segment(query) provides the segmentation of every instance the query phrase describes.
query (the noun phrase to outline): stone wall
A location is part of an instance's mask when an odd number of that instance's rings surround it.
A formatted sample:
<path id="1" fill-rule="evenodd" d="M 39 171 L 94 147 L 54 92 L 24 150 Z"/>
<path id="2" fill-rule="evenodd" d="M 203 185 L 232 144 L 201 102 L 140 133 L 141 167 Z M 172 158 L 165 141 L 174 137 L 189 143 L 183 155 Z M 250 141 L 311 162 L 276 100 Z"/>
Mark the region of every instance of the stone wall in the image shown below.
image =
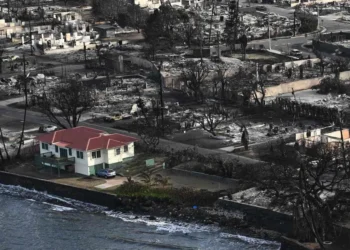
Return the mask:
<path id="1" fill-rule="evenodd" d="M 266 97 L 276 96 L 281 94 L 290 93 L 291 93 L 293 88 L 295 90 L 293 91 L 298 91 L 303 90 L 310 89 L 314 86 L 320 85 L 320 81 L 324 78 L 322 77 L 318 77 L 320 78 L 306 79 L 300 80 L 292 82 L 286 83 L 281 83 L 280 85 L 267 87 L 266 90 Z"/>
<path id="2" fill-rule="evenodd" d="M 219 206 L 225 209 L 233 211 L 238 211 L 244 214 L 244 220 L 251 224 L 271 230 L 277 231 L 286 234 L 292 231 L 292 227 L 293 221 L 292 216 L 284 213 L 282 213 L 265 208 L 248 204 L 241 203 L 230 200 L 220 198 L 217 202 Z"/>
<path id="3" fill-rule="evenodd" d="M 268 87 L 265 88 L 266 92 L 266 97 L 268 97 L 277 96 L 282 94 L 291 93 L 293 88 L 294 92 L 303 90 L 310 89 L 315 86 L 319 85 L 323 77 L 317 77 L 319 78 L 305 79 L 286 83 L 282 83 L 276 86 L 272 86 Z M 339 76 L 340 80 L 349 80 L 350 78 L 350 71 L 343 71 L 345 72 L 341 72 Z M 333 77 L 333 73 L 331 76 Z M 259 93 L 258 96 L 260 96 Z"/>

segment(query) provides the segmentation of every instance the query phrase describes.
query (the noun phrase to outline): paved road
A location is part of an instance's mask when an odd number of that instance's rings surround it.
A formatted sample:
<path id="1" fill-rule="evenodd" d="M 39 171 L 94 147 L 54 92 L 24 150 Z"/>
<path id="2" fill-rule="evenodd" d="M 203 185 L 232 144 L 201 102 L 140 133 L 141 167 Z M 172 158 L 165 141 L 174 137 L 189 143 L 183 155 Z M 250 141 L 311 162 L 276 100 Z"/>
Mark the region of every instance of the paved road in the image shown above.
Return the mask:
<path id="1" fill-rule="evenodd" d="M 276 50 L 282 51 L 288 53 L 292 49 L 298 49 L 302 51 L 305 57 L 309 55 L 312 57 L 316 56 L 309 50 L 301 46 L 306 43 L 311 41 L 314 35 L 308 35 L 307 37 L 303 36 L 295 37 L 285 39 L 271 40 L 271 49 Z M 326 28 L 326 32 L 334 32 L 350 30 L 350 24 L 339 22 L 332 19 L 328 17 L 324 17 L 320 16 L 320 25 L 325 28 Z M 275 13 L 279 15 L 288 17 L 292 19 L 293 15 L 294 9 L 290 8 L 281 8 L 275 5 L 265 4 L 263 5 L 268 9 L 267 12 L 271 12 Z M 265 46 L 265 48 L 269 48 L 269 43 L 267 38 L 263 40 L 259 40 L 250 42 L 251 45 L 256 44 L 256 45 L 261 44 Z M 249 3 L 247 1 L 243 1 L 242 5 L 245 6 Z M 251 6 L 257 6 L 262 4 L 251 4 Z"/>
<path id="2" fill-rule="evenodd" d="M 348 24 L 329 19 L 329 18 L 320 16 L 320 25 L 324 27 L 330 32 L 343 31 L 350 30 L 350 25 Z M 267 12 L 272 12 L 282 16 L 287 16 L 285 17 L 293 18 L 294 9 L 292 8 L 282 8 L 275 5 L 268 4 L 264 4 L 264 6 L 268 9 Z M 251 6 L 256 6 L 261 5 L 263 4 L 251 4 Z M 244 0 L 242 6 L 244 6 L 248 3 Z"/>
<path id="3" fill-rule="evenodd" d="M 225 152 L 218 150 L 214 150 L 202 148 L 198 148 L 198 152 L 204 155 L 213 155 L 220 156 L 224 160 L 239 160 L 240 163 L 247 164 L 254 164 L 261 163 L 260 161 L 253 159 L 233 154 L 229 154 Z M 80 122 L 80 125 L 88 126 L 94 128 L 103 130 L 109 133 L 118 133 L 136 137 L 138 137 L 138 135 L 134 133 L 130 133 L 126 131 L 112 128 L 110 124 L 85 122 Z M 0 120 L 2 115 L 8 118 L 12 118 L 18 120 L 22 120 L 23 114 L 23 110 L 18 109 L 6 106 L 4 106 L 5 102 L 0 102 Z M 192 146 L 185 144 L 168 140 L 162 139 L 161 138 L 159 147 L 170 150 L 173 149 L 176 151 L 190 148 Z M 28 110 L 27 115 L 27 121 L 40 124 L 45 124 L 49 123 L 46 117 L 40 113 Z"/>

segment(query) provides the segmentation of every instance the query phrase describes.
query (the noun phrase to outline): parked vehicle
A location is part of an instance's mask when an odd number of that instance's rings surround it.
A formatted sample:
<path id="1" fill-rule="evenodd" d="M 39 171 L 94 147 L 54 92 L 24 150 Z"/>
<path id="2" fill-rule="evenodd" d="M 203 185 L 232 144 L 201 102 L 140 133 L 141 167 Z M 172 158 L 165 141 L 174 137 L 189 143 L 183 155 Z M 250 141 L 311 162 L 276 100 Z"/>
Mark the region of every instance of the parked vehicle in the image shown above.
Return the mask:
<path id="1" fill-rule="evenodd" d="M 51 125 L 43 125 L 39 127 L 39 132 L 47 132 L 45 133 L 56 131 L 58 129 L 57 126 Z"/>
<path id="2" fill-rule="evenodd" d="M 290 55 L 298 58 L 302 58 L 303 57 L 302 52 L 297 49 L 292 49 L 290 53 Z"/>
<path id="3" fill-rule="evenodd" d="M 122 115 L 118 113 L 110 115 L 115 121 L 120 120 L 122 119 Z"/>
<path id="4" fill-rule="evenodd" d="M 132 117 L 132 115 L 128 114 L 123 114 L 122 117 L 123 120 L 131 119 Z"/>
<path id="5" fill-rule="evenodd" d="M 113 122 L 116 120 L 112 119 L 114 118 L 110 116 L 106 116 L 102 118 L 104 119 L 103 120 L 106 122 Z"/>
<path id="6" fill-rule="evenodd" d="M 264 6 L 258 6 L 257 5 L 256 10 L 261 11 L 267 11 L 267 8 Z"/>
<path id="7" fill-rule="evenodd" d="M 96 176 L 106 178 L 111 178 L 116 176 L 116 172 L 114 170 L 110 169 L 100 169 L 102 170 L 98 170 L 96 173 Z"/>

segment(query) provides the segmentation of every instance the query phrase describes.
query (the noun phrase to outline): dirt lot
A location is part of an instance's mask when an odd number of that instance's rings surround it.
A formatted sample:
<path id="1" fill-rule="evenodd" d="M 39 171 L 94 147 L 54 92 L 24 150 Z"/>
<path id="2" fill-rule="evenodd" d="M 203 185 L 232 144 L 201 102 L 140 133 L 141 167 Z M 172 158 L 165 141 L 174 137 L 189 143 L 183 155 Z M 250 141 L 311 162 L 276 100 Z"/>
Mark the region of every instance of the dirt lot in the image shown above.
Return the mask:
<path id="1" fill-rule="evenodd" d="M 271 53 L 269 53 L 262 51 L 247 51 L 246 58 L 246 60 L 264 64 L 271 64 L 278 63 L 284 61 L 290 60 L 288 57 L 276 55 Z M 231 56 L 238 59 L 242 59 L 242 54 L 240 53 L 233 53 Z"/>

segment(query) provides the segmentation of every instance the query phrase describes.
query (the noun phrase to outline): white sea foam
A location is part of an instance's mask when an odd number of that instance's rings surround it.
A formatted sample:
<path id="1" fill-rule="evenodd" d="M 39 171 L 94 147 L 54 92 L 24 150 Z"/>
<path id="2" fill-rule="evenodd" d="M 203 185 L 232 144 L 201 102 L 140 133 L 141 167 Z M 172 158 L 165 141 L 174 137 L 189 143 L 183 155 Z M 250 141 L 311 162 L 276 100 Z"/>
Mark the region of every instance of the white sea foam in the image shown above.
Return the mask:
<path id="1" fill-rule="evenodd" d="M 194 224 L 175 222 L 169 222 L 164 218 L 162 218 L 158 217 L 157 220 L 149 220 L 149 216 L 141 216 L 135 217 L 135 215 L 131 214 L 125 214 L 118 212 L 111 211 L 107 211 L 104 213 L 108 216 L 120 219 L 126 222 L 139 223 L 143 223 L 149 226 L 153 226 L 156 227 L 156 230 L 161 231 L 167 231 L 172 233 L 177 232 L 187 233 L 198 232 L 205 232 L 216 231 L 220 230 L 217 227 L 213 226 L 206 226 Z"/>
<path id="2" fill-rule="evenodd" d="M 66 211 L 68 211 L 77 210 L 71 207 L 59 206 L 61 205 L 52 204 L 47 202 L 43 202 L 43 204 L 50 205 L 52 210 L 55 211 L 61 212 Z"/>
<path id="3" fill-rule="evenodd" d="M 244 236 L 243 235 L 224 233 L 220 233 L 220 237 L 225 239 L 230 238 L 242 241 L 250 244 L 259 245 L 274 245 L 279 246 L 280 244 L 280 243 L 272 241 L 265 240 L 261 239 Z"/>
<path id="4" fill-rule="evenodd" d="M 54 203 L 58 203 L 57 206 L 64 207 L 68 207 L 76 209 L 79 209 L 90 212 L 101 212 L 107 209 L 105 207 L 89 203 L 79 201 L 72 199 L 59 197 L 54 195 L 51 195 L 45 192 L 41 192 L 34 189 L 27 189 L 20 186 L 6 185 L 0 184 L 0 194 L 5 194 L 20 197 L 32 201 L 36 201 L 44 203 L 45 202 L 49 202 L 50 204 Z M 55 209 L 60 209 L 59 207 Z"/>

